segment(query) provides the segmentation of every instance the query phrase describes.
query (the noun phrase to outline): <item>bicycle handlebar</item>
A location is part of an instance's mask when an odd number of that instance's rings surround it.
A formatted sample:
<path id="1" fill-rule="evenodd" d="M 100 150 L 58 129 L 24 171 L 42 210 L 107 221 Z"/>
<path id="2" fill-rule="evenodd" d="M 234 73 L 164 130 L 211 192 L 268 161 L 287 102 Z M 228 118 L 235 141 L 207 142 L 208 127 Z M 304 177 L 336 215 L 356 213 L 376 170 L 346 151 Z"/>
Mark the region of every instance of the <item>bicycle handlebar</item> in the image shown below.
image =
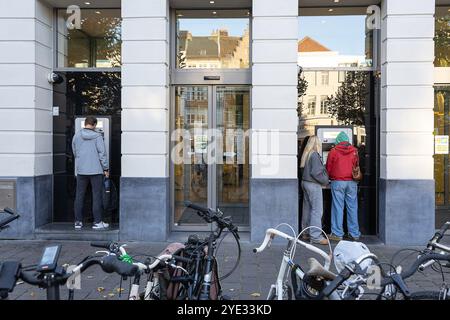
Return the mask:
<path id="1" fill-rule="evenodd" d="M 226 228 L 233 233 L 239 238 L 238 232 L 238 228 L 233 224 L 230 217 L 222 217 L 222 215 L 215 211 L 211 209 L 204 207 L 200 206 L 189 201 L 185 201 L 184 203 L 186 207 L 193 209 L 208 223 L 216 222 L 220 228 Z"/>
<path id="2" fill-rule="evenodd" d="M 172 258 L 173 259 L 177 262 L 187 263 L 188 264 L 192 263 L 193 260 L 189 258 L 184 257 L 176 255 L 173 255 Z"/>
<path id="3" fill-rule="evenodd" d="M 450 227 L 450 221 L 447 222 L 443 225 L 439 231 L 439 233 L 443 236 Z"/>
<path id="4" fill-rule="evenodd" d="M 124 277 L 130 276 L 134 276 L 137 272 L 138 270 L 138 266 L 128 263 L 121 261 L 114 255 L 108 255 L 106 256 L 100 260 L 100 267 L 101 265 L 103 271 L 107 273 L 116 273 Z"/>
<path id="5" fill-rule="evenodd" d="M 103 248 L 104 249 L 109 250 L 111 245 L 114 242 L 104 241 L 95 241 L 90 243 L 90 246 L 99 248 Z"/>
<path id="6" fill-rule="evenodd" d="M 8 208 L 4 208 L 4 212 L 10 215 L 10 216 L 1 220 L 0 221 L 0 230 L 3 229 L 9 224 L 20 217 L 20 215 L 18 214 L 13 210 L 7 207 Z"/>
<path id="7" fill-rule="evenodd" d="M 51 280 L 62 286 L 70 277 L 78 272 L 82 272 L 89 268 L 90 266 L 95 265 L 100 265 L 103 271 L 107 273 L 117 273 L 123 277 L 134 276 L 138 270 L 138 266 L 124 262 L 119 260 L 115 254 L 111 254 L 101 258 L 92 258 L 82 263 L 72 270 L 72 272 L 67 273 L 63 273 L 53 277 Z M 31 285 L 43 287 L 47 286 L 47 279 L 41 277 L 40 273 L 33 271 L 29 272 L 21 271 L 20 274 L 20 278 L 25 282 Z"/>
<path id="8" fill-rule="evenodd" d="M 189 201 L 185 201 L 185 206 L 188 207 L 189 207 L 197 211 L 199 211 L 205 213 L 205 214 L 209 212 L 209 209 L 198 205 L 193 203 Z"/>
<path id="9" fill-rule="evenodd" d="M 324 267 L 327 269 L 329 268 L 331 263 L 331 259 L 330 255 L 326 253 L 322 250 L 310 244 L 304 242 L 298 239 L 288 235 L 278 230 L 273 228 L 266 229 L 266 234 L 264 239 L 261 245 L 257 248 L 253 249 L 253 253 L 259 253 L 263 251 L 268 247 L 270 247 L 271 240 L 276 236 L 281 237 L 289 241 L 296 241 L 296 243 L 315 253 L 320 255 L 325 261 Z"/>
<path id="10" fill-rule="evenodd" d="M 165 262 L 168 260 L 175 260 L 176 262 L 191 263 L 192 259 L 179 256 L 175 255 L 165 254 L 156 258 L 156 260 L 151 264 L 145 264 L 137 262 L 133 264 L 140 270 L 151 270 L 157 267 L 161 262 Z M 105 249 L 112 253 L 117 254 L 127 254 L 125 249 L 123 247 L 126 245 L 122 245 L 122 246 L 115 242 L 102 241 L 90 242 L 90 246 Z"/>
<path id="11" fill-rule="evenodd" d="M 7 207 L 2 210 L 6 213 L 11 214 L 9 215 L 14 215 L 16 214 L 15 211 L 8 207 Z"/>
<path id="12" fill-rule="evenodd" d="M 429 247 L 434 247 L 437 243 L 441 242 L 440 241 L 444 236 L 447 231 L 450 227 L 450 221 L 444 224 L 439 231 L 437 231 L 429 243 Z"/>

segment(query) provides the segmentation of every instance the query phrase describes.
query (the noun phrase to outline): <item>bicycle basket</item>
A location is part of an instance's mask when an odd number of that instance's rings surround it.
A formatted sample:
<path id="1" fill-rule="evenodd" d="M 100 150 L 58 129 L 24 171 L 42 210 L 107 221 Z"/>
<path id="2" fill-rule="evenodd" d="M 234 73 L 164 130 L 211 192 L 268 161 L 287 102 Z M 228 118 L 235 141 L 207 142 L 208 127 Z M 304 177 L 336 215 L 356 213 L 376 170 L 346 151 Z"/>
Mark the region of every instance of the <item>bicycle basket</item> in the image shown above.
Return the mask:
<path id="1" fill-rule="evenodd" d="M 371 252 L 364 243 L 358 242 L 344 241 L 340 241 L 335 248 L 333 253 L 335 266 L 337 271 L 340 272 L 344 269 L 347 264 L 352 262 L 356 260 L 362 256 Z M 360 266 L 362 270 L 366 269 L 371 265 L 372 261 L 367 259 L 366 261 L 362 262 Z"/>

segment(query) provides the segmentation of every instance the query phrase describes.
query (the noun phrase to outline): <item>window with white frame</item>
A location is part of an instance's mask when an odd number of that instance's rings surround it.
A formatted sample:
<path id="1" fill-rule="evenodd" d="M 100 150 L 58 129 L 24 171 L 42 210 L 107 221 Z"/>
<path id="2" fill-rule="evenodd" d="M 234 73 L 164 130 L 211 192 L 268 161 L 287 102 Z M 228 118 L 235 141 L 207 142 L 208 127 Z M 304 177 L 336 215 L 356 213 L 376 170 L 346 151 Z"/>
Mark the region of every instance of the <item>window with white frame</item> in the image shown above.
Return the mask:
<path id="1" fill-rule="evenodd" d="M 320 82 L 322 86 L 328 85 L 329 83 L 329 72 L 327 71 L 322 71 L 320 74 Z"/>
<path id="2" fill-rule="evenodd" d="M 316 113 L 316 96 L 309 96 L 307 100 L 308 111 L 308 115 L 315 115 Z"/>
<path id="3" fill-rule="evenodd" d="M 320 98 L 320 113 L 322 114 L 326 114 L 328 113 L 328 109 L 327 102 L 328 96 L 324 95 L 323 94 Z"/>

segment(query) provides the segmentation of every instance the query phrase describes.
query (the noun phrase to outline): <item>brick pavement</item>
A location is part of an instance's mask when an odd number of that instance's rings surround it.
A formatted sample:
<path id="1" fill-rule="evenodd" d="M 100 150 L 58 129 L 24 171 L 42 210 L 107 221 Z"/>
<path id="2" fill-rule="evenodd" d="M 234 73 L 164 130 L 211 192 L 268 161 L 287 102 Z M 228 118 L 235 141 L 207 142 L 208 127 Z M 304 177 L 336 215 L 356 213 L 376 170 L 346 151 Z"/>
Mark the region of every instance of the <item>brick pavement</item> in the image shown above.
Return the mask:
<path id="1" fill-rule="evenodd" d="M 254 300 L 265 299 L 270 285 L 275 280 L 284 247 L 282 244 L 274 244 L 267 250 L 259 254 L 251 252 L 255 245 L 247 242 L 242 242 L 242 259 L 237 271 L 223 282 L 224 293 L 234 299 Z M 89 242 L 61 241 L 0 241 L 0 261 L 13 260 L 19 260 L 25 265 L 36 264 L 46 244 L 62 243 L 62 250 L 59 262 L 63 264 L 75 264 L 88 254 L 93 254 L 96 250 L 89 246 Z M 82 274 L 82 289 L 75 292 L 75 299 L 106 299 L 110 300 L 125 299 L 129 286 L 129 281 L 123 283 L 123 294 L 119 298 L 119 288 L 120 276 L 113 274 L 105 274 L 97 265 Z M 441 275 L 430 270 L 423 274 L 417 274 L 407 282 L 412 291 L 432 289 L 437 290 L 442 282 Z M 15 291 L 10 295 L 10 299 L 33 300 L 44 299 L 46 293 L 42 290 L 22 283 L 16 286 Z M 218 253 L 219 261 L 222 274 L 228 272 L 234 264 L 236 253 L 236 247 L 231 243 L 223 243 Z M 130 243 L 127 249 L 130 254 L 158 254 L 168 243 Z M 381 261 L 389 262 L 392 256 L 399 248 L 386 246 L 379 244 L 369 245 L 370 250 L 377 255 Z M 304 250 L 299 249 L 295 260 L 301 264 L 309 257 Z M 62 287 L 61 294 L 62 299 L 67 298 L 67 289 Z M 415 257 L 412 256 L 403 263 L 406 267 Z M 399 259 L 408 255 L 404 253 Z"/>

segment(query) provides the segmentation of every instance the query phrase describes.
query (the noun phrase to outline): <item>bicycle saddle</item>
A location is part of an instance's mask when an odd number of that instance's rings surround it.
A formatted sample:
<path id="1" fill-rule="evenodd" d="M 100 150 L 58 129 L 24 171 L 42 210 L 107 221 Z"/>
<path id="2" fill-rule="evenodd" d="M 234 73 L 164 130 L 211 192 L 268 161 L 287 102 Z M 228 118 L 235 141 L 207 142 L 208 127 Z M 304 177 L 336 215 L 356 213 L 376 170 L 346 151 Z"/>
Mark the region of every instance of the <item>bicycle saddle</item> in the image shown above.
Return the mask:
<path id="1" fill-rule="evenodd" d="M 318 277 L 322 278 L 327 281 L 331 281 L 335 279 L 336 275 L 332 272 L 324 268 L 319 261 L 318 261 L 314 258 L 310 258 L 308 259 L 309 271 L 307 271 L 306 275 L 314 277 Z"/>

